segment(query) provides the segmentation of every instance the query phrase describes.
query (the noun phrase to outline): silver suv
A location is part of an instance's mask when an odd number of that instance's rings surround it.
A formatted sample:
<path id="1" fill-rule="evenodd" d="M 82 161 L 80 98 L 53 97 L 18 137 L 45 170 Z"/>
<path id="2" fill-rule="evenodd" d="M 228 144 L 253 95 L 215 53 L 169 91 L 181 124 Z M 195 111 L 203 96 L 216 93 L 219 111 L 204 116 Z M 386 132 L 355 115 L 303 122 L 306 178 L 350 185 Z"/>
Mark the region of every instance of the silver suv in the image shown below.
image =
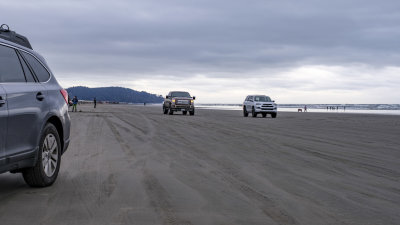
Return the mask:
<path id="1" fill-rule="evenodd" d="M 60 168 L 61 157 L 68 147 L 70 138 L 70 119 L 67 106 L 68 96 L 67 92 L 59 85 L 42 56 L 32 50 L 28 39 L 10 30 L 3 24 L 0 29 L 0 174 L 9 171 L 13 173 L 22 173 L 24 179 L 28 185 L 38 187 L 49 186 L 55 182 Z"/>
<path id="2" fill-rule="evenodd" d="M 277 104 L 267 96 L 265 95 L 250 95 L 248 96 L 247 96 L 243 104 L 243 113 L 244 117 L 247 117 L 250 112 L 254 118 L 259 114 L 263 115 L 261 116 L 266 118 L 267 114 L 271 114 L 272 118 L 276 118 L 277 114 Z"/>

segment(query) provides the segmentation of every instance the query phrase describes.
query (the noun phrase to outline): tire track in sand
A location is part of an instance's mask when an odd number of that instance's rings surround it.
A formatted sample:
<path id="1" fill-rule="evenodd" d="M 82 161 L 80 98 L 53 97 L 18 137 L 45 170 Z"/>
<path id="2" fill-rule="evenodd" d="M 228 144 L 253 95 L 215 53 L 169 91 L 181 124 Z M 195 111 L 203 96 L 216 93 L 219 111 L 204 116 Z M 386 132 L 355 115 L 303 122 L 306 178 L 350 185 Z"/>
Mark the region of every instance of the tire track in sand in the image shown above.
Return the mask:
<path id="1" fill-rule="evenodd" d="M 149 171 L 145 169 L 145 160 L 137 163 L 139 163 L 143 174 L 142 183 L 147 194 L 149 198 L 151 206 L 158 215 L 165 225 L 192 225 L 191 221 L 182 220 L 184 219 L 179 218 L 170 202 L 168 193 L 161 184 L 156 177 L 152 175 Z M 140 142 L 138 146 L 148 144 L 155 133 L 154 125 L 151 122 L 151 121 L 142 115 L 140 115 L 145 123 L 145 125 L 143 128 L 122 117 L 123 116 L 113 114 L 115 118 L 121 121 L 134 129 L 140 132 L 135 134 L 142 137 L 135 137 Z M 121 126 L 120 124 L 114 123 L 109 119 L 105 118 L 106 121 L 111 130 L 114 134 L 118 142 L 122 143 L 121 147 L 123 148 L 125 152 L 129 154 L 132 153 L 129 146 L 123 139 L 116 126 Z M 124 130 L 127 128 L 123 128 Z"/>
<path id="2" fill-rule="evenodd" d="M 197 159 L 201 159 L 209 165 L 212 169 L 211 174 L 238 191 L 248 198 L 256 201 L 259 209 L 265 214 L 279 225 L 294 225 L 298 224 L 295 219 L 288 214 L 285 210 L 280 207 L 276 200 L 271 197 L 252 187 L 246 183 L 246 178 L 237 170 L 235 165 L 226 161 L 222 162 L 210 156 L 203 150 L 199 148 L 193 147 L 182 151 L 178 151 L 182 154 L 188 155 L 188 157 L 193 157 Z M 174 142 L 171 140 L 175 140 L 178 136 L 180 140 L 184 140 L 186 144 L 190 144 L 192 142 L 174 129 L 167 127 L 169 131 L 164 133 L 175 136 L 168 139 L 171 141 L 166 145 L 170 145 L 171 149 L 177 149 L 173 147 L 181 142 Z"/>
<path id="3" fill-rule="evenodd" d="M 191 221 L 185 221 L 181 219 L 177 216 L 175 211 L 173 207 L 169 201 L 169 197 L 167 192 L 162 186 L 156 178 L 145 169 L 143 169 L 143 176 L 144 174 L 143 182 L 146 192 L 150 199 L 150 204 L 160 216 L 164 224 L 169 225 L 192 225 Z"/>

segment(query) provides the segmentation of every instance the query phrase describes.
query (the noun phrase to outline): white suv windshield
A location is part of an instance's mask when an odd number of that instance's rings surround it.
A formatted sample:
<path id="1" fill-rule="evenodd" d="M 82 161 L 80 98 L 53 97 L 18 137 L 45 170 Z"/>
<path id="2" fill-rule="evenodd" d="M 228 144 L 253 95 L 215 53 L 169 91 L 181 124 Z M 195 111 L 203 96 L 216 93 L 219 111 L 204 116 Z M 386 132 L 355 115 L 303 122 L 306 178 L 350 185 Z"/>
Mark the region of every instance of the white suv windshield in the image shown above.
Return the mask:
<path id="1" fill-rule="evenodd" d="M 259 102 L 271 102 L 271 99 L 267 96 L 255 96 L 254 101 Z"/>

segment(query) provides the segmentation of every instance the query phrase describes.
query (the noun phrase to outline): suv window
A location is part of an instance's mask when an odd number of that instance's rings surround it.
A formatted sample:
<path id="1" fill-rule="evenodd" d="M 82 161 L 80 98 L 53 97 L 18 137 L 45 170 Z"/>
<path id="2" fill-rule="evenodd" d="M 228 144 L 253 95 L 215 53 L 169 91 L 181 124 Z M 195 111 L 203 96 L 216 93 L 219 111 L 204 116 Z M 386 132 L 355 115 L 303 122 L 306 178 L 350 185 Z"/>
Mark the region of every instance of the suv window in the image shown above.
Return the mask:
<path id="1" fill-rule="evenodd" d="M 6 83 L 7 82 L 26 82 L 24 74 L 19 60 L 16 52 L 14 49 L 4 46 L 0 45 L 0 82 Z"/>
<path id="2" fill-rule="evenodd" d="M 35 74 L 39 81 L 40 82 L 45 82 L 49 79 L 50 75 L 48 72 L 41 63 L 28 53 L 22 52 L 23 56 L 25 57 L 28 62 L 28 63 L 32 68 Z"/>
<path id="3" fill-rule="evenodd" d="M 25 61 L 21 55 L 19 54 L 17 54 L 21 63 L 25 76 L 27 82 L 35 82 L 35 79 L 31 71 L 27 65 Z"/>
<path id="4" fill-rule="evenodd" d="M 253 96 L 249 96 L 248 101 L 252 101 L 253 100 Z"/>

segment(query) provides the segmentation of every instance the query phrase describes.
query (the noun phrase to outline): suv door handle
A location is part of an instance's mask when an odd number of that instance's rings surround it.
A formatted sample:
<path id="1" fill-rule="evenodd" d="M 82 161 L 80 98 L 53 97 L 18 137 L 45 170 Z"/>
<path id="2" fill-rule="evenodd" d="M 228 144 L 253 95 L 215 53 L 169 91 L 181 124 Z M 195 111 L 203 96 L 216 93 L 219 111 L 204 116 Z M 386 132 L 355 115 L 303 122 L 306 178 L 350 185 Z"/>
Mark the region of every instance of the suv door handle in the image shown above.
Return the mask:
<path id="1" fill-rule="evenodd" d="M 46 97 L 40 92 L 38 92 L 36 96 L 37 100 L 41 101 Z"/>
<path id="2" fill-rule="evenodd" d="M 0 96 L 0 107 L 4 105 L 5 103 L 6 105 L 6 100 L 2 98 L 4 97 Z"/>

